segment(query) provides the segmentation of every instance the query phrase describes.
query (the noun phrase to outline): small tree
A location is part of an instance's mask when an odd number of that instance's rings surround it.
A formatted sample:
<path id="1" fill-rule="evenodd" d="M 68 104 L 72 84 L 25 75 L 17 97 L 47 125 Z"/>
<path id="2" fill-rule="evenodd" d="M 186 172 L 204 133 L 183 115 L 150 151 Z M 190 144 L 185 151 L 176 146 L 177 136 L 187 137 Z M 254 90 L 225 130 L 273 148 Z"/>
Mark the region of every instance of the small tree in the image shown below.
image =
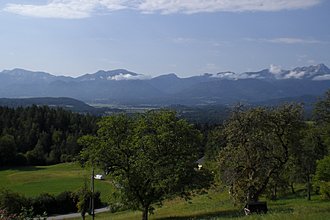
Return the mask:
<path id="1" fill-rule="evenodd" d="M 86 147 L 82 153 L 82 156 L 97 155 L 100 167 L 108 170 L 114 177 L 117 182 L 118 189 L 122 192 L 125 204 L 129 205 L 129 207 L 142 210 L 142 220 L 148 220 L 148 213 L 152 213 L 153 205 L 157 204 L 161 205 L 162 201 L 172 195 L 184 195 L 188 188 L 199 185 L 192 180 L 199 175 L 195 169 L 198 156 L 198 149 L 201 138 L 201 134 L 184 120 L 179 120 L 176 116 L 174 112 L 166 111 L 153 111 L 134 117 L 128 117 L 124 115 L 117 115 L 104 118 L 99 124 L 99 128 L 97 137 L 84 137 L 82 142 Z"/>
<path id="2" fill-rule="evenodd" d="M 92 195 L 91 191 L 88 188 L 86 180 L 84 183 L 84 186 L 77 191 L 76 194 L 78 198 L 78 201 L 77 206 L 78 210 L 81 214 L 83 220 L 85 219 L 85 215 L 88 211 L 89 212 L 90 199 Z"/>

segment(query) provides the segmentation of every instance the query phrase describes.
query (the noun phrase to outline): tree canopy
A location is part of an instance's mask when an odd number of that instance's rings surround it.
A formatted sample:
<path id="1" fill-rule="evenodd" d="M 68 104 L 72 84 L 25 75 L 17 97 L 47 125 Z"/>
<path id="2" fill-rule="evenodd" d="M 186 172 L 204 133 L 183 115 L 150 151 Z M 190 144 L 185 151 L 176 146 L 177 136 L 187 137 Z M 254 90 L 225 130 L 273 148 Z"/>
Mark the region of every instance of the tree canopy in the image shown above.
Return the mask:
<path id="1" fill-rule="evenodd" d="M 220 142 L 223 146 L 218 146 L 222 149 L 218 158 L 219 162 L 220 174 L 222 182 L 230 187 L 231 196 L 238 202 L 258 201 L 260 195 L 264 192 L 271 177 L 280 172 L 281 172 L 289 158 L 290 151 L 296 146 L 300 137 L 300 130 L 303 126 L 302 115 L 302 108 L 297 105 L 284 105 L 279 107 L 269 109 L 269 108 L 260 107 L 251 109 L 244 109 L 240 106 L 234 110 L 232 115 L 219 132 L 224 140 Z"/>
<path id="2" fill-rule="evenodd" d="M 81 154 L 83 158 L 107 170 L 115 178 L 117 187 L 123 194 L 124 202 L 132 208 L 139 209 L 143 212 L 142 219 L 148 219 L 148 212 L 152 212 L 154 204 L 161 204 L 163 200 L 173 195 L 182 195 L 191 187 L 195 184 L 194 179 L 201 174 L 196 170 L 198 157 L 198 148 L 201 141 L 201 133 L 185 121 L 177 118 L 175 112 L 169 111 L 152 111 L 147 113 L 131 117 L 124 115 L 116 115 L 103 118 L 99 123 L 99 128 L 96 137 L 86 136 L 79 140 L 85 147 Z"/>
<path id="3" fill-rule="evenodd" d="M 17 165 L 42 165 L 70 161 L 79 153 L 81 149 L 77 142 L 78 137 L 88 134 L 92 134 L 96 132 L 96 122 L 97 118 L 93 116 L 79 114 L 58 108 L 52 108 L 45 106 L 34 106 L 36 105 L 25 108 L 19 107 L 14 109 L 5 107 L 0 107 L 0 166 Z"/>

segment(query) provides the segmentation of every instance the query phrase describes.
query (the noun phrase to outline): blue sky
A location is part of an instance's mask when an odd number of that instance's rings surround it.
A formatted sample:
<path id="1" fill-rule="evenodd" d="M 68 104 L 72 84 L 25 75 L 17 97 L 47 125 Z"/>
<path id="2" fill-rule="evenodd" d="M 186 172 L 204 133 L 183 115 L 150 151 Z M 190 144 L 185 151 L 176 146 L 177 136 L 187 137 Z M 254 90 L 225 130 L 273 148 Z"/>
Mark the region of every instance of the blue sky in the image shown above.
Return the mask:
<path id="1" fill-rule="evenodd" d="M 95 72 L 100 69 L 108 70 L 122 68 L 151 76 L 174 72 L 181 76 L 199 75 L 207 72 L 212 73 L 231 70 L 236 72 L 257 71 L 276 64 L 284 69 L 321 63 L 330 66 L 330 1 L 325 0 L 160 0 L 6 0 L 0 2 L 0 70 L 18 68 L 44 71 L 57 75 L 66 75 L 75 76 Z"/>

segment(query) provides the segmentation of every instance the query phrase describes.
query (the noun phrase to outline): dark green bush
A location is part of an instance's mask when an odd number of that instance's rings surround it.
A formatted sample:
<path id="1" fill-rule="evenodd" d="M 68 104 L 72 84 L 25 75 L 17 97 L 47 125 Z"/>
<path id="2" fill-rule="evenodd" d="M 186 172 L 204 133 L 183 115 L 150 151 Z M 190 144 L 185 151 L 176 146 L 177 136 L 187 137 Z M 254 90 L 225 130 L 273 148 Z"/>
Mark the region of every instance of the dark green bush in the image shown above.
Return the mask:
<path id="1" fill-rule="evenodd" d="M 78 199 L 75 194 L 69 191 L 66 191 L 61 193 L 55 197 L 57 204 L 57 213 L 59 214 L 63 214 L 73 212 L 78 212 L 78 210 L 76 206 Z"/>
<path id="2" fill-rule="evenodd" d="M 32 204 L 33 209 L 35 214 L 42 214 L 46 212 L 48 215 L 51 214 L 55 214 L 57 210 L 56 209 L 57 203 L 55 198 L 53 195 L 46 193 L 42 193 L 44 194 L 41 194 L 37 197 L 33 199 Z"/>
<path id="3" fill-rule="evenodd" d="M 20 194 L 6 189 L 0 189 L 0 209 L 4 209 L 9 213 L 11 214 L 15 214 L 20 213 L 23 207 L 29 207 L 30 202 L 27 198 Z"/>
<path id="4" fill-rule="evenodd" d="M 61 193 L 56 196 L 46 193 L 41 194 L 36 197 L 31 199 L 24 196 L 18 193 L 5 189 L 0 189 L 0 210 L 5 210 L 9 214 L 19 214 L 25 211 L 29 213 L 34 216 L 48 214 L 46 215 L 59 214 L 64 214 L 69 213 L 78 212 L 77 205 L 79 199 L 78 194 L 70 191 L 65 191 Z M 100 197 L 100 192 L 95 192 L 94 197 L 94 208 L 101 208 L 103 204 L 102 203 Z M 90 198 L 89 196 L 88 202 Z"/>

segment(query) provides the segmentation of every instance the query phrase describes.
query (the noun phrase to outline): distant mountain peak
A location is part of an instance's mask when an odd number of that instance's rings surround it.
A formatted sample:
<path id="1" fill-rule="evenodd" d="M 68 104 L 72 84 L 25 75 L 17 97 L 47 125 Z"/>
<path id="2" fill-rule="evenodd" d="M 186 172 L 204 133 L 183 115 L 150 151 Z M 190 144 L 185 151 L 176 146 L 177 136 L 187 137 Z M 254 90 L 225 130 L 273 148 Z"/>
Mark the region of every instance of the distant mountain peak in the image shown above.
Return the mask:
<path id="1" fill-rule="evenodd" d="M 271 65 L 269 69 L 268 68 L 268 76 L 266 76 L 267 72 L 263 72 L 266 73 L 265 78 L 266 79 L 276 79 L 280 80 L 287 79 L 291 79 L 312 80 L 329 80 L 330 78 L 330 71 L 328 67 L 324 64 L 319 64 L 317 65 L 313 65 L 302 67 L 297 67 L 290 70 L 284 70 L 279 66 Z"/>
<path id="2" fill-rule="evenodd" d="M 116 80 L 114 81 L 123 80 L 131 80 L 146 79 L 147 77 L 141 74 L 139 74 L 129 71 L 125 69 L 114 69 L 116 70 L 111 70 L 107 71 L 103 70 L 100 70 L 92 74 L 86 74 L 77 78 L 78 80 L 85 81 L 104 80 Z"/>
<path id="3" fill-rule="evenodd" d="M 179 79 L 179 77 L 174 73 L 167 73 L 169 74 L 164 74 L 153 78 L 156 79 L 164 78 L 171 79 Z"/>

